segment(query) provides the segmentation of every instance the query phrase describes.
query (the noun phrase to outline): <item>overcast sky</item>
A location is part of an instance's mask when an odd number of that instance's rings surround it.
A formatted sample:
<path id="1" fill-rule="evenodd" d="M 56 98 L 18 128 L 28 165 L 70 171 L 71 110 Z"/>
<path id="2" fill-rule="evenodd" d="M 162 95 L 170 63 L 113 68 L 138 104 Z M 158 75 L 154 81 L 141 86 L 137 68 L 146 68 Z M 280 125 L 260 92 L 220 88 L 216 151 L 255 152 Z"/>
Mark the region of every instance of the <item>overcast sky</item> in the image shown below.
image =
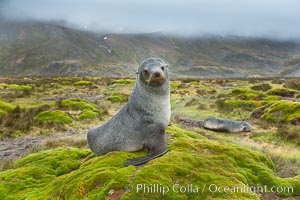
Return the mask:
<path id="1" fill-rule="evenodd" d="M 274 37 L 287 39 L 292 38 L 300 38 L 300 0 L 153 0 L 149 1 L 143 0 L 109 0 L 105 1 L 101 0 L 0 0 L 1 12 L 3 17 L 7 19 L 22 20 L 59 21 L 63 21 L 70 25 L 78 28 L 103 32 L 121 32 L 125 33 L 154 32 L 161 32 L 174 33 L 184 35 L 196 35 L 206 33 L 226 35 L 254 36 L 267 37 Z"/>

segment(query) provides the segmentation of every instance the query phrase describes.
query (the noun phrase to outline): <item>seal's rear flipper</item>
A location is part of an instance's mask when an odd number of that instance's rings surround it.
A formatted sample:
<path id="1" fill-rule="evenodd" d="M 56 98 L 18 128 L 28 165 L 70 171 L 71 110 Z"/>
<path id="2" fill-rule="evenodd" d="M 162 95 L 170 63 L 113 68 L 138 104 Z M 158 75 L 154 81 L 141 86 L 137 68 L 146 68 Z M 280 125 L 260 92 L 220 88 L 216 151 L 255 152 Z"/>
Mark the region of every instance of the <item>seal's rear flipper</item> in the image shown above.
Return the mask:
<path id="1" fill-rule="evenodd" d="M 161 156 L 168 152 L 167 148 L 166 147 L 163 151 L 155 155 L 149 155 L 144 157 L 134 158 L 136 159 L 131 159 L 124 163 L 125 166 L 133 165 L 136 166 L 146 163 L 151 160 Z"/>

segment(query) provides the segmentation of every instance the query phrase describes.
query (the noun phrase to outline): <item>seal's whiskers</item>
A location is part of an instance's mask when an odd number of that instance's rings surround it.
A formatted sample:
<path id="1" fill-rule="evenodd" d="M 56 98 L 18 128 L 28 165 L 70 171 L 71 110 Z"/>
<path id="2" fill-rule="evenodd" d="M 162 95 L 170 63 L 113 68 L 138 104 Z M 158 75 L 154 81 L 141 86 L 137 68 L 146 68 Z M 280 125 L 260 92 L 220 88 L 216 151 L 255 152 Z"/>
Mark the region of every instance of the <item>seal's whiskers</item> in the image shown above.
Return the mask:
<path id="1" fill-rule="evenodd" d="M 147 82 L 147 88 L 152 78 L 152 74 L 151 72 L 148 82 L 147 80 L 148 84 Z"/>

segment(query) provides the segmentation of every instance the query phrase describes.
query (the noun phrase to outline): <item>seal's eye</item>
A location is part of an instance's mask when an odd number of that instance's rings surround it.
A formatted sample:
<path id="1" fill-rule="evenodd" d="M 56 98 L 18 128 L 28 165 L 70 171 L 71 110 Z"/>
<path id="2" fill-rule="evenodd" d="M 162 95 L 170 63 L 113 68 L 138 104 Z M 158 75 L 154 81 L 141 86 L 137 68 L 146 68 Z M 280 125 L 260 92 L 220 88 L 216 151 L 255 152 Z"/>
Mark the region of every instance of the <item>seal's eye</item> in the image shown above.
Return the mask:
<path id="1" fill-rule="evenodd" d="M 161 69 L 163 72 L 165 68 L 162 66 Z"/>
<path id="2" fill-rule="evenodd" d="M 149 72 L 149 70 L 145 69 L 143 70 L 145 74 L 148 74 Z"/>

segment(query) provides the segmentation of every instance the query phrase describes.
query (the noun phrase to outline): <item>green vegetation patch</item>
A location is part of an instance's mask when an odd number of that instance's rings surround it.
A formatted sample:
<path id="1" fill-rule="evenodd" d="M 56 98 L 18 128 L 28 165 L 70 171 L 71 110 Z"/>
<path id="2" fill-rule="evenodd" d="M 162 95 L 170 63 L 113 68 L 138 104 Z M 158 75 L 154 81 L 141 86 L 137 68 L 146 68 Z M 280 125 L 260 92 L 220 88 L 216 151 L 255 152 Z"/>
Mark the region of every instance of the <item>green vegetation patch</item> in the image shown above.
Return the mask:
<path id="1" fill-rule="evenodd" d="M 69 115 L 64 112 L 59 110 L 50 111 L 45 111 L 40 113 L 36 116 L 34 117 L 34 121 L 35 120 L 45 123 L 51 123 L 66 124 L 71 123 L 73 121 L 71 117 L 67 116 Z"/>
<path id="2" fill-rule="evenodd" d="M 246 100 L 226 100 L 225 103 L 228 106 L 235 108 L 243 108 L 247 110 L 248 109 L 253 110 L 251 109 L 256 108 L 262 105 L 262 102 L 260 101 L 248 100 L 250 101 Z"/>
<path id="3" fill-rule="evenodd" d="M 213 184 L 225 187 L 246 187 L 250 190 L 249 186 L 265 186 L 269 188 L 274 187 L 293 187 L 293 192 L 287 193 L 276 193 L 280 196 L 300 196 L 300 176 L 289 178 L 281 178 L 275 175 L 273 162 L 261 153 L 242 146 L 222 141 L 210 140 L 196 133 L 184 130 L 172 124 L 167 130 L 168 136 L 168 153 L 141 166 L 137 167 L 132 166 L 126 167 L 122 164 L 128 159 L 145 155 L 144 151 L 135 153 L 113 152 L 95 158 L 90 150 L 75 148 L 60 148 L 52 150 L 43 151 L 29 155 L 15 163 L 15 169 L 5 171 L 0 174 L 0 199 L 7 199 L 109 199 L 117 194 L 123 199 L 163 199 L 199 199 L 199 195 L 204 199 L 260 199 L 257 195 L 251 192 L 210 192 L 208 188 Z M 150 187 L 156 184 L 170 188 L 168 192 L 145 192 L 136 188 L 141 184 Z M 180 192 L 180 187 L 192 187 L 194 192 Z"/>
<path id="4" fill-rule="evenodd" d="M 181 82 L 179 81 L 172 81 L 170 82 L 171 90 L 173 90 L 179 88 L 179 87 L 181 84 Z"/>
<path id="5" fill-rule="evenodd" d="M 28 85 L 22 85 L 14 84 L 10 84 L 6 86 L 6 89 L 13 90 L 23 91 L 24 90 L 31 90 L 32 88 L 32 86 Z"/>
<path id="6" fill-rule="evenodd" d="M 270 95 L 271 96 L 267 96 L 262 99 L 267 102 L 274 101 L 278 101 L 282 99 L 278 96 L 274 96 Z"/>
<path id="7" fill-rule="evenodd" d="M 92 110 L 98 110 L 97 105 L 90 103 L 82 99 L 78 98 L 70 98 L 72 99 L 62 100 L 63 101 L 59 102 L 59 106 L 75 110 L 85 110 L 83 109 Z"/>
<path id="8" fill-rule="evenodd" d="M 65 109 L 78 110 L 82 111 L 80 115 L 78 116 L 78 120 L 82 120 L 87 119 L 96 118 L 106 113 L 106 110 L 103 108 L 99 108 L 96 104 L 90 103 L 82 99 L 77 98 L 73 98 L 71 99 L 63 100 L 58 102 L 58 107 L 61 107 Z"/>
<path id="9" fill-rule="evenodd" d="M 285 87 L 290 88 L 295 90 L 299 90 L 300 92 L 300 80 L 299 79 L 296 79 L 292 80 L 287 80 L 284 85 Z"/>
<path id="10" fill-rule="evenodd" d="M 267 91 L 268 96 L 269 95 L 273 95 L 285 97 L 293 97 L 297 92 L 297 91 L 292 89 L 286 88 L 273 88 L 275 89 L 271 89 Z"/>
<path id="11" fill-rule="evenodd" d="M 0 199 L 24 199 L 45 189 L 50 182 L 57 177 L 67 174 L 79 168 L 84 158 L 85 158 L 92 153 L 88 150 L 84 149 L 70 148 L 58 148 L 54 150 L 42 151 L 37 153 L 31 154 L 17 161 L 16 161 L 14 165 L 15 169 L 8 170 L 0 173 Z M 35 199 L 41 199 L 37 195 Z"/>
<path id="12" fill-rule="evenodd" d="M 0 117 L 4 116 L 8 113 L 4 111 L 5 110 L 0 109 Z"/>
<path id="13" fill-rule="evenodd" d="M 252 86 L 251 89 L 254 90 L 263 91 L 267 91 L 271 89 L 273 87 L 271 85 L 266 83 L 262 83 L 262 84 Z"/>
<path id="14" fill-rule="evenodd" d="M 73 84 L 76 86 L 84 86 L 93 85 L 94 83 L 95 82 L 87 81 L 78 81 Z"/>
<path id="15" fill-rule="evenodd" d="M 110 102 L 118 103 L 127 102 L 129 98 L 129 96 L 125 94 L 121 94 L 117 93 L 119 94 L 111 94 L 108 98 L 108 100 L 112 101 Z"/>
<path id="16" fill-rule="evenodd" d="M 277 102 L 271 103 L 267 105 L 263 111 L 263 113 L 261 116 L 261 118 L 265 119 L 272 122 L 299 122 L 300 120 L 300 102 L 284 101 L 279 101 Z"/>
<path id="17" fill-rule="evenodd" d="M 114 79 L 113 84 L 117 83 L 118 84 L 123 84 L 128 85 L 126 84 L 131 84 L 135 83 L 135 79 L 117 79 L 119 80 L 115 80 Z"/>
<path id="18" fill-rule="evenodd" d="M 267 96 L 262 92 L 249 89 L 239 88 L 237 88 L 232 90 L 232 95 L 235 95 L 237 99 L 246 100 L 260 100 L 264 97 Z"/>
<path id="19" fill-rule="evenodd" d="M 91 111 L 93 110 L 89 110 L 85 109 L 87 110 L 83 110 L 81 114 L 80 114 L 78 118 L 79 120 L 90 119 L 99 117 L 100 113 L 99 112 Z"/>
<path id="20" fill-rule="evenodd" d="M 215 102 L 218 108 L 218 109 L 230 111 L 234 110 L 236 108 L 241 108 L 244 110 L 251 111 L 256 108 L 262 106 L 263 102 L 261 101 L 250 100 L 246 100 L 232 99 L 234 100 L 228 99 L 219 99 Z"/>
<path id="21" fill-rule="evenodd" d="M 15 106 L 11 104 L 6 102 L 0 101 L 0 110 L 8 112 L 12 111 L 15 107 Z"/>

